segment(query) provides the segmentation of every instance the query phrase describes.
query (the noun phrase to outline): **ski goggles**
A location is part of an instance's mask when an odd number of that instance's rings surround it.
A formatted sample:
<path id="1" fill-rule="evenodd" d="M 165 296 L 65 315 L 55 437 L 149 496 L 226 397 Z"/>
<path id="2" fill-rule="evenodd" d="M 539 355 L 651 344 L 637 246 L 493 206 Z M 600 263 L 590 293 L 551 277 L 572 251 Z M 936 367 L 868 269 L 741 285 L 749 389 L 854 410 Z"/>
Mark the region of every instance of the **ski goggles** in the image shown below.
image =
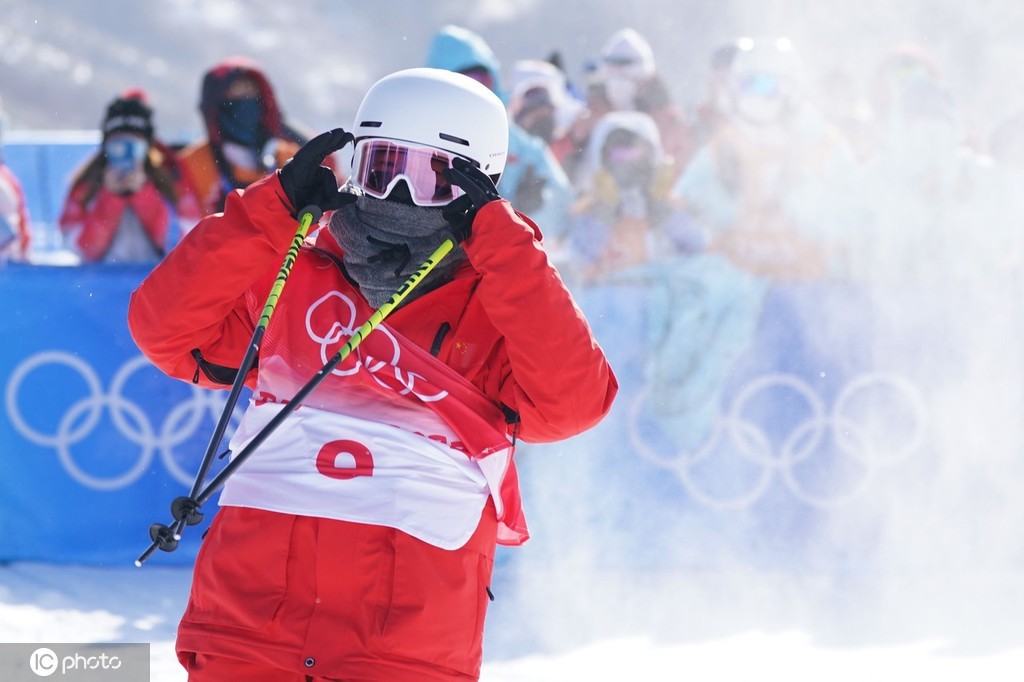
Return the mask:
<path id="1" fill-rule="evenodd" d="M 784 85 L 781 79 L 773 74 L 767 73 L 752 73 L 744 76 L 740 79 L 739 86 L 741 93 L 745 94 L 754 95 L 766 98 L 778 98 L 783 96 L 784 92 Z"/>
<path id="2" fill-rule="evenodd" d="M 458 71 L 459 74 L 465 75 L 477 81 L 489 89 L 493 91 L 495 83 L 493 74 L 490 70 L 482 66 L 478 66 Z"/>
<path id="3" fill-rule="evenodd" d="M 606 160 L 613 165 L 627 165 L 646 160 L 651 156 L 649 146 L 641 141 L 637 141 L 633 143 L 624 145 L 620 144 L 607 147 L 605 151 Z"/>
<path id="4" fill-rule="evenodd" d="M 353 183 L 369 196 L 382 199 L 388 196 L 399 180 L 405 180 L 414 203 L 419 206 L 429 207 L 445 205 L 464 193 L 462 189 L 450 183 L 443 172 L 450 167 L 456 155 L 436 148 L 413 146 L 382 139 L 365 139 L 356 143 L 353 153 Z"/>

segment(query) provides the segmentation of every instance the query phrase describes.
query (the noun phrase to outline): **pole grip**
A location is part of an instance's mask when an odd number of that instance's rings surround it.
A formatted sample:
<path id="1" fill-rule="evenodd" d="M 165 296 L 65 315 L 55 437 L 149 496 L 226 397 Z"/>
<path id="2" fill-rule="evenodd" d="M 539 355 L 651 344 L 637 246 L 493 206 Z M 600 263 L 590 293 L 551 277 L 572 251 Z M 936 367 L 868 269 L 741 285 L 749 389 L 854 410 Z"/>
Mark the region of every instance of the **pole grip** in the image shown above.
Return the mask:
<path id="1" fill-rule="evenodd" d="M 302 209 L 299 215 L 299 225 L 273 284 L 257 324 L 257 328 L 266 328 L 269 324 L 271 317 L 283 290 L 299 252 L 312 224 L 318 222 L 323 213 L 319 206 L 311 205 Z"/>

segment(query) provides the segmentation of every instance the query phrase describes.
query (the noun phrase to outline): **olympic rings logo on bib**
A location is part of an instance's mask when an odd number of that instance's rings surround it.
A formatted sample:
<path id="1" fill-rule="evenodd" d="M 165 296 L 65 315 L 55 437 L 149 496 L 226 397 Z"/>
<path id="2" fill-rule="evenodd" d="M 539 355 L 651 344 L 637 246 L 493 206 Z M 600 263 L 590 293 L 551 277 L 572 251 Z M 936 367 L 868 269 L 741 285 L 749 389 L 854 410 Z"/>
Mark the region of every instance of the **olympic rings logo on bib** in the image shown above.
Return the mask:
<path id="1" fill-rule="evenodd" d="M 343 343 L 355 333 L 359 326 L 355 304 L 341 292 L 336 290 L 329 292 L 311 304 L 305 316 L 306 331 L 310 339 L 318 344 L 322 362 L 326 364 Z M 414 372 L 402 370 L 399 366 L 401 351 L 398 341 L 386 327 L 378 325 L 370 335 L 380 334 L 390 346 L 390 351 L 385 358 L 376 358 L 365 353 L 362 346 L 357 347 L 353 354 L 357 360 L 348 368 L 335 368 L 331 373 L 337 376 L 351 376 L 363 368 L 371 374 L 376 382 L 383 387 L 395 390 L 394 386 L 381 379 L 378 375 L 381 371 L 389 368 L 402 388 L 397 391 L 401 395 L 412 394 L 424 402 L 440 401 L 449 394 L 443 390 L 429 394 L 416 390 L 417 381 L 424 378 Z M 345 321 L 334 319 L 336 314 L 330 306 L 332 299 L 337 299 L 341 305 L 341 313 Z M 321 330 L 324 323 L 330 323 L 326 331 Z"/>

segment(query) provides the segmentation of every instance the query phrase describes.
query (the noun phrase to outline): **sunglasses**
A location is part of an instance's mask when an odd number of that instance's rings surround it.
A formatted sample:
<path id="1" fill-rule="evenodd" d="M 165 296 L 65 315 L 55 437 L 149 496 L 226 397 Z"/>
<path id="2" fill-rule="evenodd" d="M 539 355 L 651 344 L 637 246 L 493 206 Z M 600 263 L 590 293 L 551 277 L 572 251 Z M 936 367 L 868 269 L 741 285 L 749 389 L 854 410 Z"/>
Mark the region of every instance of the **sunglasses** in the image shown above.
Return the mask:
<path id="1" fill-rule="evenodd" d="M 469 77 L 482 84 L 489 89 L 493 90 L 495 85 L 494 78 L 491 72 L 484 67 L 472 67 L 458 72 Z"/>
<path id="2" fill-rule="evenodd" d="M 399 180 L 405 180 L 414 203 L 419 206 L 430 207 L 445 205 L 464 193 L 462 189 L 448 181 L 443 172 L 450 167 L 456 155 L 436 148 L 413 146 L 382 139 L 370 139 L 357 142 L 354 149 L 352 182 L 369 196 L 382 199 L 388 196 Z"/>
<path id="3" fill-rule="evenodd" d="M 605 157 L 608 162 L 614 165 L 625 165 L 648 159 L 651 156 L 649 150 L 645 144 L 636 144 L 627 146 L 617 145 L 608 147 L 605 151 Z"/>

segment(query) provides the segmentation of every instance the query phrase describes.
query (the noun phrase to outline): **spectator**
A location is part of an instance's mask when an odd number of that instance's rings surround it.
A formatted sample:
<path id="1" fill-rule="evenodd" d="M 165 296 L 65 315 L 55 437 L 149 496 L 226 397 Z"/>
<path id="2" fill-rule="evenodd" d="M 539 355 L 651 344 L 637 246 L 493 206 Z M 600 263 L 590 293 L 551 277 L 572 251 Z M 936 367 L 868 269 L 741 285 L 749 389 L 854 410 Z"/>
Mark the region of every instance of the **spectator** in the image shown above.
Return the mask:
<path id="1" fill-rule="evenodd" d="M 581 268 L 583 281 L 591 281 L 613 271 L 643 263 L 656 254 L 695 253 L 704 247 L 703 235 L 693 220 L 669 201 L 669 192 L 672 182 L 672 169 L 663 152 L 657 126 L 650 116 L 637 111 L 607 113 L 598 123 L 590 137 L 587 159 L 592 169 L 591 190 L 580 199 L 574 210 L 566 245 L 571 265 Z"/>
<path id="2" fill-rule="evenodd" d="M 18 179 L 0 156 L 0 261 L 28 261 L 31 238 L 31 230 L 24 192 Z M 2 141 L 3 110 L 0 106 L 0 143 Z"/>
<path id="3" fill-rule="evenodd" d="M 728 119 L 729 101 L 729 82 L 733 61 L 739 48 L 734 40 L 717 47 L 712 51 L 709 63 L 710 70 L 707 81 L 707 87 L 704 97 L 696 107 L 693 126 L 694 144 L 698 147 L 706 143 L 720 126 Z"/>
<path id="4" fill-rule="evenodd" d="M 577 141 L 578 152 L 582 153 L 593 126 L 607 113 L 614 111 L 638 111 L 648 114 L 657 124 L 666 158 L 678 174 L 693 153 L 693 138 L 691 129 L 681 108 L 674 103 L 666 85 L 657 70 L 652 48 L 643 36 L 631 28 L 624 28 L 614 33 L 601 48 L 599 60 L 591 74 L 587 89 L 587 113 L 579 117 L 570 137 Z"/>
<path id="5" fill-rule="evenodd" d="M 583 102 L 572 95 L 564 72 L 551 62 L 537 59 L 523 59 L 514 64 L 509 110 L 514 122 L 528 132 L 544 140 L 567 173 L 571 172 L 565 164 L 572 160 L 574 145 L 567 133 L 583 107 Z"/>
<path id="6" fill-rule="evenodd" d="M 208 70 L 203 77 L 199 107 L 207 136 L 194 142 L 181 151 L 179 158 L 189 183 L 199 200 L 204 215 L 222 210 L 227 194 L 233 190 L 242 188 L 282 166 L 308 138 L 286 122 L 267 76 L 257 64 L 243 57 L 234 57 L 217 64 Z"/>
<path id="7" fill-rule="evenodd" d="M 992 164 L 991 179 L 985 188 L 982 203 L 996 212 L 995 220 L 1000 221 L 1013 236 L 1008 242 L 994 241 L 1002 251 L 996 266 L 1015 269 L 1024 276 L 1024 228 L 1024 197 L 1019 189 L 1024 185 L 1024 111 L 1016 111 L 1012 115 L 996 124 L 988 137 L 988 147 Z"/>
<path id="8" fill-rule="evenodd" d="M 509 145 L 508 160 L 499 189 L 523 212 L 529 214 L 549 237 L 557 236 L 564 231 L 573 197 L 570 183 L 561 166 L 543 139 L 529 133 L 513 122 L 509 127 Z M 441 28 L 435 34 L 429 47 L 425 66 L 453 71 L 467 75 L 484 84 L 508 105 L 507 97 L 502 87 L 498 59 L 490 47 L 481 36 L 464 28 L 449 25 Z"/>
<path id="9" fill-rule="evenodd" d="M 822 118 L 804 97 L 804 77 L 800 59 L 788 39 L 740 39 L 738 50 L 733 60 L 726 97 L 728 115 L 687 166 L 673 188 L 673 195 L 710 233 L 709 248 L 728 257 L 738 268 L 770 278 L 803 279 L 823 277 L 840 264 L 836 238 L 842 239 L 849 230 L 836 196 L 841 181 L 849 181 L 854 173 L 854 155 L 837 128 Z"/>
<path id="10" fill-rule="evenodd" d="M 936 57 L 925 47 L 916 43 L 901 43 L 888 50 L 871 74 L 867 88 L 867 106 L 869 110 L 869 124 L 865 132 L 865 147 L 863 157 L 869 158 L 883 151 L 889 143 L 892 132 L 889 127 L 893 119 L 902 115 L 899 110 L 908 84 L 927 82 L 945 89 L 945 79 Z"/>
<path id="11" fill-rule="evenodd" d="M 999 163 L 994 172 L 989 161 L 980 157 L 969 144 L 958 100 L 929 63 L 914 59 L 904 64 L 897 55 L 915 54 L 902 49 L 886 56 L 876 85 L 884 84 L 885 104 L 874 109 L 882 117 L 875 121 L 879 134 L 872 154 L 864 161 L 860 184 L 849 193 L 860 198 L 860 236 L 856 250 L 850 253 L 850 272 L 855 278 L 901 287 L 934 287 L 948 282 L 960 288 L 968 279 L 991 276 L 996 263 L 1011 253 L 1015 238 L 1013 193 L 996 194 L 1010 164 Z"/>
<path id="12" fill-rule="evenodd" d="M 103 137 L 101 147 L 74 176 L 59 221 L 60 228 L 72 249 L 79 254 L 83 262 L 130 263 L 154 262 L 160 260 L 180 238 L 183 220 L 191 225 L 198 217 L 198 207 L 195 200 L 181 184 L 171 151 L 155 138 L 151 109 L 142 90 L 131 90 L 116 98 L 108 105 L 101 127 Z"/>

